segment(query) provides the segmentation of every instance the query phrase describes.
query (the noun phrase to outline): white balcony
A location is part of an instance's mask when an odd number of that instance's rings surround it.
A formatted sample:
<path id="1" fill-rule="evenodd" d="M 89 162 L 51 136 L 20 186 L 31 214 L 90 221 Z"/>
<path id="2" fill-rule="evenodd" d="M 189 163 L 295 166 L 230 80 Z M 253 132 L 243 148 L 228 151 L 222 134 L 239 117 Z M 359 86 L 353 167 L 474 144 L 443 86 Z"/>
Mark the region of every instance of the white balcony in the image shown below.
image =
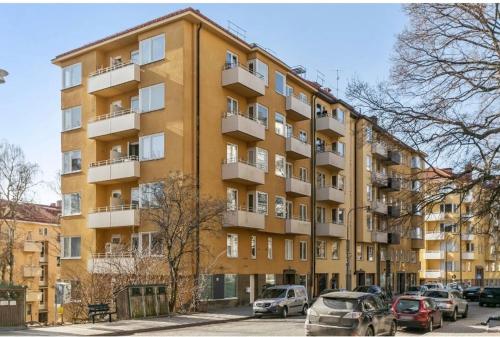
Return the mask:
<path id="1" fill-rule="evenodd" d="M 135 265 L 135 260 L 133 254 L 126 252 L 121 253 L 105 254 L 94 254 L 91 259 L 88 260 L 87 265 L 87 270 L 92 273 L 103 274 L 132 273 L 136 272 Z"/>
<path id="2" fill-rule="evenodd" d="M 444 240 L 445 234 L 444 232 L 426 232 L 425 235 L 425 240 L 432 240 L 430 241 L 439 240 Z"/>
<path id="3" fill-rule="evenodd" d="M 113 140 L 137 134 L 140 129 L 140 115 L 133 110 L 120 110 L 122 111 L 114 112 L 109 114 L 98 116 L 90 121 L 87 126 L 87 135 L 89 139 L 93 139 L 106 141 Z"/>
<path id="4" fill-rule="evenodd" d="M 301 159 L 310 158 L 311 156 L 311 145 L 305 142 L 304 142 L 297 138 L 293 137 L 289 137 L 287 138 L 286 139 L 286 147 L 287 157 L 293 159 Z"/>
<path id="5" fill-rule="evenodd" d="M 40 242 L 30 241 L 25 241 L 24 244 L 24 252 L 41 252 L 42 250 L 42 245 Z"/>
<path id="6" fill-rule="evenodd" d="M 23 276 L 27 278 L 37 277 L 41 276 L 42 270 L 40 267 L 36 266 L 24 266 L 23 269 Z"/>
<path id="7" fill-rule="evenodd" d="M 246 97 L 255 97 L 265 95 L 265 84 L 262 75 L 250 72 L 246 67 L 238 64 L 226 64 L 222 73 L 222 86 L 242 95 Z"/>
<path id="8" fill-rule="evenodd" d="M 308 182 L 297 178 L 291 177 L 287 177 L 286 180 L 286 193 L 293 197 L 299 197 L 303 196 L 307 197 L 311 196 L 311 184 Z"/>
<path id="9" fill-rule="evenodd" d="M 387 186 L 388 182 L 388 179 L 387 174 L 380 172 L 372 172 L 371 177 L 372 184 L 375 186 L 382 187 L 383 187 Z"/>
<path id="10" fill-rule="evenodd" d="M 474 260 L 475 258 L 475 253 L 473 252 L 462 252 L 462 259 L 467 260 Z"/>
<path id="11" fill-rule="evenodd" d="M 378 200 L 373 200 L 371 204 L 371 210 L 375 213 L 385 215 L 389 214 L 388 213 L 388 208 L 387 204 L 382 201 Z"/>
<path id="12" fill-rule="evenodd" d="M 323 186 L 325 187 L 317 187 L 316 192 L 316 200 L 319 201 L 323 201 L 336 203 L 341 204 L 345 202 L 345 194 L 344 190 L 341 190 L 335 187 Z"/>
<path id="13" fill-rule="evenodd" d="M 88 217 L 88 228 L 96 229 L 99 228 L 106 228 L 125 227 L 138 226 L 140 223 L 140 211 L 136 205 L 121 205 L 123 206 L 101 207 L 89 212 Z"/>
<path id="14" fill-rule="evenodd" d="M 440 270 L 428 270 L 424 272 L 424 277 L 427 279 L 438 279 L 443 277 L 444 273 Z"/>
<path id="15" fill-rule="evenodd" d="M 425 221 L 441 221 L 458 219 L 458 214 L 454 213 L 446 213 L 442 212 L 440 213 L 427 213 L 425 217 Z"/>
<path id="16" fill-rule="evenodd" d="M 309 221 L 297 218 L 294 218 L 290 219 L 286 219 L 285 228 L 285 233 L 294 234 L 310 235 L 311 233 L 311 222 Z"/>
<path id="17" fill-rule="evenodd" d="M 316 122 L 316 131 L 321 132 L 331 137 L 338 136 L 342 137 L 346 135 L 346 127 L 344 123 L 335 118 L 329 113 L 325 114 L 317 115 Z"/>
<path id="18" fill-rule="evenodd" d="M 424 255 L 425 259 L 430 260 L 440 260 L 445 258 L 445 253 L 444 251 L 436 250 L 438 251 L 427 250 Z"/>
<path id="19" fill-rule="evenodd" d="M 471 233 L 462 233 L 461 236 L 462 240 L 467 241 L 473 241 L 475 238 L 475 234 Z"/>
<path id="20" fill-rule="evenodd" d="M 248 185 L 259 185 L 265 183 L 265 171 L 259 168 L 254 164 L 240 160 L 236 162 L 224 163 L 222 165 L 222 178 L 224 181 L 228 181 L 240 183 Z"/>
<path id="21" fill-rule="evenodd" d="M 26 302 L 40 302 L 42 299 L 42 293 L 41 291 L 27 290 L 26 293 Z"/>
<path id="22" fill-rule="evenodd" d="M 286 103 L 287 119 L 297 121 L 307 120 L 311 119 L 311 108 L 309 104 L 303 101 L 299 98 L 293 95 L 286 96 Z"/>
<path id="23" fill-rule="evenodd" d="M 223 226 L 226 227 L 247 228 L 259 230 L 265 230 L 265 215 L 261 213 L 249 211 L 245 209 L 238 209 L 240 210 L 228 211 L 225 214 Z"/>
<path id="24" fill-rule="evenodd" d="M 372 234 L 372 242 L 381 243 L 388 243 L 388 234 L 387 232 L 373 231 Z"/>
<path id="25" fill-rule="evenodd" d="M 332 237 L 345 238 L 346 236 L 346 227 L 344 224 L 340 224 L 332 222 L 327 222 L 323 223 L 316 223 L 316 235 L 319 236 L 327 236 Z"/>
<path id="26" fill-rule="evenodd" d="M 222 133 L 246 141 L 261 141 L 265 139 L 265 126 L 257 119 L 248 117 L 248 116 L 241 113 L 234 113 L 226 113 L 222 120 Z"/>
<path id="27" fill-rule="evenodd" d="M 131 156 L 127 157 L 122 157 L 117 159 L 113 159 L 92 163 L 88 171 L 88 178 L 87 176 L 88 183 L 103 184 L 110 184 L 118 182 L 123 182 L 137 180 L 140 176 L 140 167 L 139 158 L 136 156 Z"/>
<path id="28" fill-rule="evenodd" d="M 387 159 L 387 157 L 388 153 L 387 148 L 384 144 L 377 142 L 372 144 L 372 154 L 382 159 Z"/>
<path id="29" fill-rule="evenodd" d="M 332 151 L 317 151 L 316 158 L 316 165 L 321 167 L 322 166 L 327 167 L 331 169 L 342 170 L 345 168 L 345 158 L 336 152 Z"/>
<path id="30" fill-rule="evenodd" d="M 133 63 L 123 63 L 99 70 L 98 70 L 90 75 L 88 79 L 87 88 L 88 93 L 100 96 L 108 97 L 117 95 L 121 93 L 127 92 L 137 87 L 137 84 L 140 80 L 140 66 Z"/>

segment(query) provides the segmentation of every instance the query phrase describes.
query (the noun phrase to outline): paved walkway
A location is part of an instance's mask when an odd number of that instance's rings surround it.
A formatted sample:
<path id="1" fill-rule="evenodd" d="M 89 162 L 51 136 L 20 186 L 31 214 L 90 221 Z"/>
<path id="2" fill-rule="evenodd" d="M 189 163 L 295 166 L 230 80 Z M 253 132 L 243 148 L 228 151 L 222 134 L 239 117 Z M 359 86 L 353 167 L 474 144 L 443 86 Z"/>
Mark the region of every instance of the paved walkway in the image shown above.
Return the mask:
<path id="1" fill-rule="evenodd" d="M 94 324 L 89 323 L 81 324 L 67 324 L 62 326 L 44 327 L 31 327 L 27 329 L 17 330 L 0 330 L 0 335 L 14 335 L 55 336 L 89 336 L 93 335 L 106 336 L 130 335 L 135 333 L 191 327 L 213 324 L 223 323 L 247 319 L 252 317 L 252 308 L 249 306 L 243 307 L 227 308 L 208 313 L 197 313 L 186 315 L 178 315 L 169 317 L 129 320 L 125 320 L 113 322 L 101 322 Z"/>

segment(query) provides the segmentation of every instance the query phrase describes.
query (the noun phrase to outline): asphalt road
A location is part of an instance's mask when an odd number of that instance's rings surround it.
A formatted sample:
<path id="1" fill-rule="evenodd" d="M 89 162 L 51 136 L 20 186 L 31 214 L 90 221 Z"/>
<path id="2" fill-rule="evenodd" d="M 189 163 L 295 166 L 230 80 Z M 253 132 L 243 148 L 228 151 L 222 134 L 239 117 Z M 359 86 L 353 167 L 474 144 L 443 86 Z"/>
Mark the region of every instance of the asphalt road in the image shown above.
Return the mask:
<path id="1" fill-rule="evenodd" d="M 185 336 L 254 336 L 258 335 L 265 336 L 304 336 L 304 316 L 292 316 L 286 319 L 276 318 L 251 319 L 243 321 L 188 328 L 150 332 L 141 335 Z M 490 315 L 500 315 L 500 308 L 490 308 L 480 307 L 475 303 L 469 303 L 469 316 L 465 319 L 460 319 L 456 322 L 444 321 L 444 327 L 437 329 L 432 333 L 424 333 L 423 331 L 406 329 L 399 329 L 397 334 L 398 336 L 431 335 L 445 335 L 454 336 L 458 334 L 463 334 L 468 336 L 472 334 L 482 334 L 486 332 L 485 326 L 478 325 L 481 321 L 485 321 Z M 500 336 L 500 330 L 495 333 L 488 333 L 488 336 Z"/>

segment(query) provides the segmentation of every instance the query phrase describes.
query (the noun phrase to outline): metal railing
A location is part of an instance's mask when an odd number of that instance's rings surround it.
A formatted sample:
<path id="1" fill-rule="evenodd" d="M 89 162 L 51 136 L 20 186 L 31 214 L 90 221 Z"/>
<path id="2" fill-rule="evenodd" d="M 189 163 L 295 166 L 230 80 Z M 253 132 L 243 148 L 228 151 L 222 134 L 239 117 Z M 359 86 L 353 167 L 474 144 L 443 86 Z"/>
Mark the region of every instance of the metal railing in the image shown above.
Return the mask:
<path id="1" fill-rule="evenodd" d="M 137 204 L 122 204 L 124 205 L 110 206 L 98 207 L 94 209 L 91 209 L 89 213 L 93 213 L 110 212 L 115 211 L 132 210 L 139 209 L 139 205 Z"/>
<path id="2" fill-rule="evenodd" d="M 251 208 L 243 206 L 238 206 L 238 207 L 233 209 L 229 208 L 226 209 L 226 212 L 231 212 L 242 211 L 252 213 L 259 213 L 263 214 L 265 213 L 258 212 L 256 207 Z"/>
<path id="3" fill-rule="evenodd" d="M 115 159 L 111 159 L 95 162 L 90 164 L 90 167 L 97 167 L 101 166 L 110 165 L 114 164 L 119 163 L 134 161 L 139 161 L 139 157 L 137 156 L 126 156 Z"/>
<path id="4" fill-rule="evenodd" d="M 292 134 L 288 134 L 287 136 L 286 134 L 286 138 L 296 139 L 297 140 L 303 144 L 309 145 L 309 143 L 306 138 L 306 140 L 301 139 L 298 137 Z"/>
<path id="5" fill-rule="evenodd" d="M 251 116 L 247 113 L 231 111 L 229 112 L 227 112 L 223 113 L 223 118 L 226 118 L 234 116 L 240 116 L 248 119 L 258 123 L 265 126 L 265 123 L 258 119 L 257 117 L 253 116 L 253 117 Z"/>
<path id="6" fill-rule="evenodd" d="M 307 217 L 303 217 L 294 215 L 290 216 L 286 216 L 285 219 L 288 220 L 294 220 L 306 222 L 310 222 L 310 221 Z"/>
<path id="7" fill-rule="evenodd" d="M 330 152 L 335 154 L 339 156 L 340 157 L 344 158 L 344 155 L 339 152 L 336 150 L 332 149 L 332 147 L 330 146 L 316 146 L 316 152 L 319 153 Z"/>
<path id="8" fill-rule="evenodd" d="M 236 161 L 236 158 L 232 159 L 225 159 L 221 162 L 224 164 L 226 164 L 241 163 L 247 165 L 252 166 L 259 169 L 264 170 L 266 169 L 257 164 L 258 163 L 251 162 L 247 160 L 240 158 L 239 157 Z"/>
<path id="9" fill-rule="evenodd" d="M 305 99 L 305 101 L 300 95 L 292 93 L 292 94 L 287 95 L 287 96 L 292 97 L 298 100 L 307 105 L 310 105 L 309 101 L 306 96 Z"/>
<path id="10" fill-rule="evenodd" d="M 310 183 L 309 178 L 307 177 L 303 178 L 298 176 L 292 175 L 288 175 L 287 174 L 286 179 L 294 179 L 302 182 L 309 183 Z"/>
<path id="11" fill-rule="evenodd" d="M 128 62 L 121 62 L 111 66 L 104 68 L 97 69 L 96 71 L 89 74 L 89 77 L 91 77 L 99 75 L 118 69 L 125 67 L 129 65 L 134 64 L 134 62 L 130 61 Z"/>
<path id="12" fill-rule="evenodd" d="M 103 115 L 96 116 L 90 119 L 89 118 L 89 123 L 94 122 L 95 122 L 121 116 L 130 114 L 134 113 L 138 113 L 139 112 L 133 109 L 121 109 L 121 110 Z"/>
<path id="13" fill-rule="evenodd" d="M 325 111 L 321 112 L 316 112 L 316 117 L 319 118 L 328 117 L 337 120 L 339 123 L 344 124 L 344 121 L 340 120 L 333 112 Z"/>
<path id="14" fill-rule="evenodd" d="M 326 224 L 343 225 L 345 225 L 345 222 L 343 221 L 339 221 L 339 219 L 324 219 L 324 221 L 317 221 L 317 223 Z"/>
<path id="15" fill-rule="evenodd" d="M 335 189 L 340 191 L 344 191 L 344 186 L 333 185 L 329 184 L 325 184 L 321 185 L 322 184 L 316 184 L 316 186 L 318 189 L 321 188 L 330 188 Z"/>
<path id="16" fill-rule="evenodd" d="M 223 69 L 226 70 L 232 69 L 237 67 L 241 68 L 246 71 L 253 75 L 262 80 L 264 79 L 264 76 L 256 71 L 252 71 L 246 66 L 239 63 L 227 63 L 227 61 L 224 65 Z"/>

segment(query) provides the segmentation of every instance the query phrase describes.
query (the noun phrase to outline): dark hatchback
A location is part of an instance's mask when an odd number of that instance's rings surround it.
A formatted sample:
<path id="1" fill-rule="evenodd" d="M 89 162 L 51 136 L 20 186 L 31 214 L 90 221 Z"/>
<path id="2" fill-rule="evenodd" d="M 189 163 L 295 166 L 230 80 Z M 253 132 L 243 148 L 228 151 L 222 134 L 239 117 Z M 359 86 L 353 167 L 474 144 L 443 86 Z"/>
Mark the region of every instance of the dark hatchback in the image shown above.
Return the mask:
<path id="1" fill-rule="evenodd" d="M 332 336 L 371 336 L 383 334 L 395 335 L 397 328 L 397 324 L 396 319 L 391 310 L 381 299 L 373 294 L 354 292 L 333 292 L 320 296 L 308 310 L 305 325 L 306 335 L 325 336 L 325 335 Z"/>
<path id="2" fill-rule="evenodd" d="M 485 287 L 483 291 L 480 293 L 479 302 L 479 306 L 484 306 L 482 305 L 491 306 L 495 306 L 500 304 L 500 287 Z"/>
<path id="3" fill-rule="evenodd" d="M 360 292 L 373 294 L 378 297 L 386 303 L 390 303 L 391 299 L 383 289 L 376 285 L 368 285 L 364 286 L 359 286 L 354 289 L 353 292 Z"/>
<path id="4" fill-rule="evenodd" d="M 464 290 L 463 291 L 463 297 L 468 300 L 473 301 L 478 301 L 480 296 L 481 290 L 481 288 L 479 287 L 473 286 L 475 287 L 470 287 Z"/>

